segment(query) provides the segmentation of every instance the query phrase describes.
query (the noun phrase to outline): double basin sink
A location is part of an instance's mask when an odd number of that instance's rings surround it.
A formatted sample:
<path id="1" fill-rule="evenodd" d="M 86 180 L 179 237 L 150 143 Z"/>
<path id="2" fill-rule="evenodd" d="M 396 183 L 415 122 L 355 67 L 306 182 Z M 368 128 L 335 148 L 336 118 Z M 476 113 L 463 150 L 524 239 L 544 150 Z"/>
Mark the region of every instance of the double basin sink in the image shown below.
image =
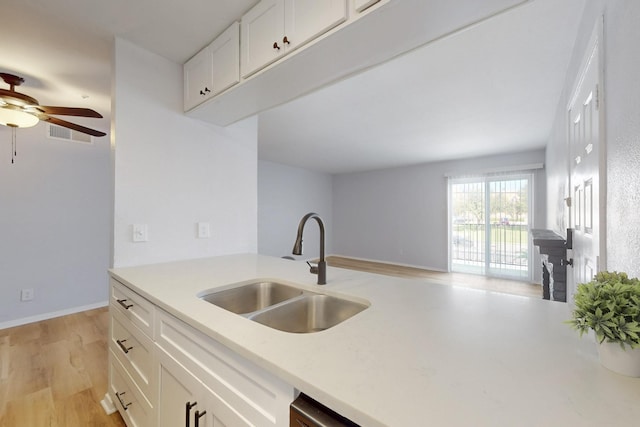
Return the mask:
<path id="1" fill-rule="evenodd" d="M 215 291 L 208 291 L 198 295 L 201 299 L 224 309 L 272 328 L 287 332 L 298 333 L 307 333 L 316 332 L 328 329 L 355 315 L 369 307 L 368 303 L 360 302 L 335 296 L 304 290 L 288 284 L 270 280 L 256 280 L 238 284 L 226 289 Z"/>

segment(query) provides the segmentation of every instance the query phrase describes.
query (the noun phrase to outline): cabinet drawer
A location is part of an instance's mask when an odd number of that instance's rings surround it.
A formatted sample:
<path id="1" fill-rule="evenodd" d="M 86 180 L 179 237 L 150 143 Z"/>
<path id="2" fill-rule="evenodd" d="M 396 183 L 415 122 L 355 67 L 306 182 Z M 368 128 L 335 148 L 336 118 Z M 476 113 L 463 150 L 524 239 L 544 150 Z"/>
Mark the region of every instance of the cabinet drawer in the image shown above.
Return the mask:
<path id="1" fill-rule="evenodd" d="M 117 408 L 128 427 L 153 427 L 153 409 L 133 383 L 131 379 L 127 374 L 124 368 L 112 353 L 110 358 L 109 375 L 109 390 L 112 399 Z"/>
<path id="2" fill-rule="evenodd" d="M 153 338 L 153 326 L 154 306 L 144 298 L 117 281 L 111 277 L 110 281 L 111 287 L 111 304 L 123 313 L 126 318 L 151 338 Z"/>
<path id="3" fill-rule="evenodd" d="M 279 426 L 288 425 L 289 406 L 295 396 L 293 387 L 249 361 L 241 357 L 224 346 L 159 309 L 156 314 L 157 330 L 156 343 L 167 353 L 177 360 L 206 386 L 253 425 L 264 426 Z"/>
<path id="4" fill-rule="evenodd" d="M 154 367 L 154 344 L 145 334 L 136 327 L 131 324 L 119 310 L 112 307 L 111 311 L 110 344 L 113 353 L 123 365 L 131 377 L 149 402 L 155 402 L 157 391 Z"/>

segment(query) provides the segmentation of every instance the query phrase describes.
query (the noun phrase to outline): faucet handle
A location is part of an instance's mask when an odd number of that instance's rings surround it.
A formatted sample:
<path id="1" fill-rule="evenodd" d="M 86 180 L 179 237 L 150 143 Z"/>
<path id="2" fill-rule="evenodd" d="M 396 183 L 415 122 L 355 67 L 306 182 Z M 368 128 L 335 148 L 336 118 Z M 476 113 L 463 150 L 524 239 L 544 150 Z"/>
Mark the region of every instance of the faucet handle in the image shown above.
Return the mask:
<path id="1" fill-rule="evenodd" d="M 317 265 L 313 265 L 308 261 L 306 261 L 310 269 L 310 273 L 314 274 L 318 274 L 318 267 Z"/>

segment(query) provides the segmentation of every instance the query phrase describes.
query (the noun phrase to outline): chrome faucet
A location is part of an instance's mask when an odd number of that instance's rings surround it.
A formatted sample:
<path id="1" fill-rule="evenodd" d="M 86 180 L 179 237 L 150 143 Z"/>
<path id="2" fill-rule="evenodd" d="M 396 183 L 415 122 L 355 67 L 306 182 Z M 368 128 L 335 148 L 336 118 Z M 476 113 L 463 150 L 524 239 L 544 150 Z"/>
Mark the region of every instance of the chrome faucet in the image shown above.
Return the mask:
<path id="1" fill-rule="evenodd" d="M 315 213 L 307 213 L 301 220 L 298 228 L 297 235 L 292 252 L 295 255 L 302 255 L 302 241 L 304 227 L 308 219 L 313 218 L 317 221 L 320 229 L 320 259 L 316 267 L 307 262 L 310 267 L 310 273 L 318 275 L 317 285 L 322 285 L 326 284 L 326 272 L 325 249 L 325 230 L 323 220 Z"/>

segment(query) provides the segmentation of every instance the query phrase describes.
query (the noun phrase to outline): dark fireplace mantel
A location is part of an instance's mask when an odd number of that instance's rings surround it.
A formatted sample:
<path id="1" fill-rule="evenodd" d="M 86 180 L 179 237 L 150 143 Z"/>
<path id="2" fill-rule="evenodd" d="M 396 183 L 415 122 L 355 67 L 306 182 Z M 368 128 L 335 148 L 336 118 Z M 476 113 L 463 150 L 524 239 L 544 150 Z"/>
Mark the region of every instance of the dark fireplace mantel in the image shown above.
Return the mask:
<path id="1" fill-rule="evenodd" d="M 531 233 L 533 237 L 533 245 L 539 247 L 542 261 L 543 277 L 543 298 L 556 301 L 567 302 L 567 297 L 567 249 L 571 249 L 571 230 L 567 230 L 567 239 L 551 230 L 536 229 L 532 229 Z"/>

